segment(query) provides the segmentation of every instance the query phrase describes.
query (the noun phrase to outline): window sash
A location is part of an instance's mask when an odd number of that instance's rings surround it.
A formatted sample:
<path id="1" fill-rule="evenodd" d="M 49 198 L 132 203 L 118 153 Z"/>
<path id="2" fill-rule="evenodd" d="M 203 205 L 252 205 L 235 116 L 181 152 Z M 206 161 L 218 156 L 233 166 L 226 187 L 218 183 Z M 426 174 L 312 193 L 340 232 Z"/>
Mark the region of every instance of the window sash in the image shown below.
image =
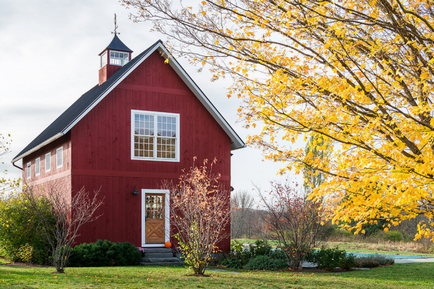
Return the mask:
<path id="1" fill-rule="evenodd" d="M 129 62 L 129 53 L 125 52 L 115 51 L 110 51 L 110 63 L 111 65 L 115 65 L 122 66 Z"/>
<path id="2" fill-rule="evenodd" d="M 48 152 L 45 156 L 45 172 L 50 172 L 51 170 L 51 151 L 49 154 Z"/>
<path id="3" fill-rule="evenodd" d="M 28 162 L 27 165 L 27 179 L 31 179 L 31 162 Z"/>
<path id="4" fill-rule="evenodd" d="M 179 157 L 179 114 L 162 113 L 142 111 L 132 111 L 132 158 L 135 159 L 157 160 L 178 161 Z"/>
<path id="5" fill-rule="evenodd" d="M 38 176 L 40 175 L 40 158 L 37 158 L 35 161 L 35 175 Z"/>
<path id="6" fill-rule="evenodd" d="M 61 147 L 57 149 L 56 154 L 56 160 L 57 168 L 59 168 L 63 167 L 63 147 Z"/>

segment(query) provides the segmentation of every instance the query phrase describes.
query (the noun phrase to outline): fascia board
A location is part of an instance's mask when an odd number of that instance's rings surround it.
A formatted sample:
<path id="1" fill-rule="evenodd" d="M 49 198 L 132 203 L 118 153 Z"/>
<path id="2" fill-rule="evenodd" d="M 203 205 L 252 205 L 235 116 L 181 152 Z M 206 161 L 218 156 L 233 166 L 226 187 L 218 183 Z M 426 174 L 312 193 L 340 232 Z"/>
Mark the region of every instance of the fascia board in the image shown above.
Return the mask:
<path id="1" fill-rule="evenodd" d="M 165 59 L 169 59 L 169 64 L 175 71 L 178 75 L 190 89 L 213 117 L 226 133 L 230 137 L 231 141 L 234 145 L 231 144 L 231 150 L 234 150 L 246 147 L 246 146 L 242 140 L 209 100 L 197 85 L 176 60 L 176 59 L 172 57 L 168 50 L 161 43 L 158 47 L 158 49 L 161 54 Z"/>
<path id="2" fill-rule="evenodd" d="M 85 116 L 112 91 L 115 87 L 119 84 L 133 71 L 145 60 L 160 46 L 161 46 L 161 43 L 158 43 L 154 48 L 149 51 L 131 67 L 120 76 L 116 82 L 115 82 L 111 85 L 92 103 L 73 121 L 62 131 L 64 135 L 65 134 L 69 131 Z"/>
<path id="3" fill-rule="evenodd" d="M 54 141 L 58 139 L 64 135 L 63 133 L 57 133 L 57 134 L 48 139 L 40 144 L 13 159 L 11 162 L 14 163 L 27 156 L 45 146 Z"/>

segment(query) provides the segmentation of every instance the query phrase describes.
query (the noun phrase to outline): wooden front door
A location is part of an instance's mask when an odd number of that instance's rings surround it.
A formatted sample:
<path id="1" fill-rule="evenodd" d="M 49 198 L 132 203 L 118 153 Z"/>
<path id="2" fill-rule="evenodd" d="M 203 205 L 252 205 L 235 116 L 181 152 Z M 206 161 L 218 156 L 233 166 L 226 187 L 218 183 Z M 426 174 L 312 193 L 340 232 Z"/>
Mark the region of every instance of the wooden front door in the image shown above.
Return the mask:
<path id="1" fill-rule="evenodd" d="M 146 193 L 145 198 L 145 208 L 146 212 L 145 217 L 145 240 L 146 244 L 151 244 L 156 243 L 160 244 L 164 243 L 165 239 L 165 194 L 150 194 Z"/>

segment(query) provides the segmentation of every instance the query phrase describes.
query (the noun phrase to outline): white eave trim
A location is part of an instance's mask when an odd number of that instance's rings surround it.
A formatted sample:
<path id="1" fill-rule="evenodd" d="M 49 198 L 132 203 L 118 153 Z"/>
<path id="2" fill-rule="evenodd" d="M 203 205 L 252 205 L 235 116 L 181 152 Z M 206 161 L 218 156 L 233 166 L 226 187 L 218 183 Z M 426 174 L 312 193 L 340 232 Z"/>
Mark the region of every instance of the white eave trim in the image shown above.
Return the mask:
<path id="1" fill-rule="evenodd" d="M 64 129 L 59 133 L 35 147 L 12 160 L 13 163 L 32 153 L 42 147 L 50 143 L 64 135 L 68 132 L 85 116 L 115 88 L 119 84 L 133 71 L 156 50 L 163 52 L 162 54 L 165 59 L 169 59 L 169 64 L 181 78 L 213 117 L 231 139 L 231 150 L 234 150 L 246 147 L 246 146 L 242 140 L 209 100 L 195 83 L 181 66 L 169 52 L 160 41 L 131 67 L 127 70 L 113 83 L 92 103 Z"/>
<path id="2" fill-rule="evenodd" d="M 161 46 L 161 43 L 158 43 L 154 48 L 149 51 L 131 67 L 122 74 L 118 79 L 118 80 L 108 87 L 93 103 L 88 106 L 84 112 L 83 112 L 72 122 L 63 130 L 64 135 L 65 134 L 69 131 L 89 112 L 101 101 L 120 83 L 133 71 L 145 60 L 160 46 Z"/>
<path id="3" fill-rule="evenodd" d="M 231 148 L 233 143 L 235 147 L 230 150 L 234 150 L 246 147 L 246 146 L 242 140 L 228 123 L 209 100 L 201 90 L 186 72 L 176 60 L 176 59 L 172 57 L 168 50 L 160 43 L 158 49 L 166 60 L 169 58 L 169 64 L 181 78 L 204 106 L 231 139 Z"/>
<path id="4" fill-rule="evenodd" d="M 54 141 L 58 139 L 64 135 L 64 133 L 57 133 L 57 134 L 48 139 L 37 146 L 18 156 L 10 162 L 14 163 L 23 158 L 27 156 L 45 146 Z"/>

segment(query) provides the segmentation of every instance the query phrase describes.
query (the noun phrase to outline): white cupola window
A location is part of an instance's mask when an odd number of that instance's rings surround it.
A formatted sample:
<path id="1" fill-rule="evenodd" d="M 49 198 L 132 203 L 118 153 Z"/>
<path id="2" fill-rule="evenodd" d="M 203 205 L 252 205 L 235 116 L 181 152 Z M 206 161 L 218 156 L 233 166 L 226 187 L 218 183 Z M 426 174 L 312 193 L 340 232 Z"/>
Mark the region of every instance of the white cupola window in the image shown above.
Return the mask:
<path id="1" fill-rule="evenodd" d="M 125 52 L 117 51 L 110 51 L 110 63 L 111 65 L 115 65 L 122 66 L 129 62 L 129 53 Z"/>
<path id="2" fill-rule="evenodd" d="M 107 51 L 103 51 L 105 52 L 100 56 L 100 68 L 105 67 L 103 66 L 107 65 Z"/>

